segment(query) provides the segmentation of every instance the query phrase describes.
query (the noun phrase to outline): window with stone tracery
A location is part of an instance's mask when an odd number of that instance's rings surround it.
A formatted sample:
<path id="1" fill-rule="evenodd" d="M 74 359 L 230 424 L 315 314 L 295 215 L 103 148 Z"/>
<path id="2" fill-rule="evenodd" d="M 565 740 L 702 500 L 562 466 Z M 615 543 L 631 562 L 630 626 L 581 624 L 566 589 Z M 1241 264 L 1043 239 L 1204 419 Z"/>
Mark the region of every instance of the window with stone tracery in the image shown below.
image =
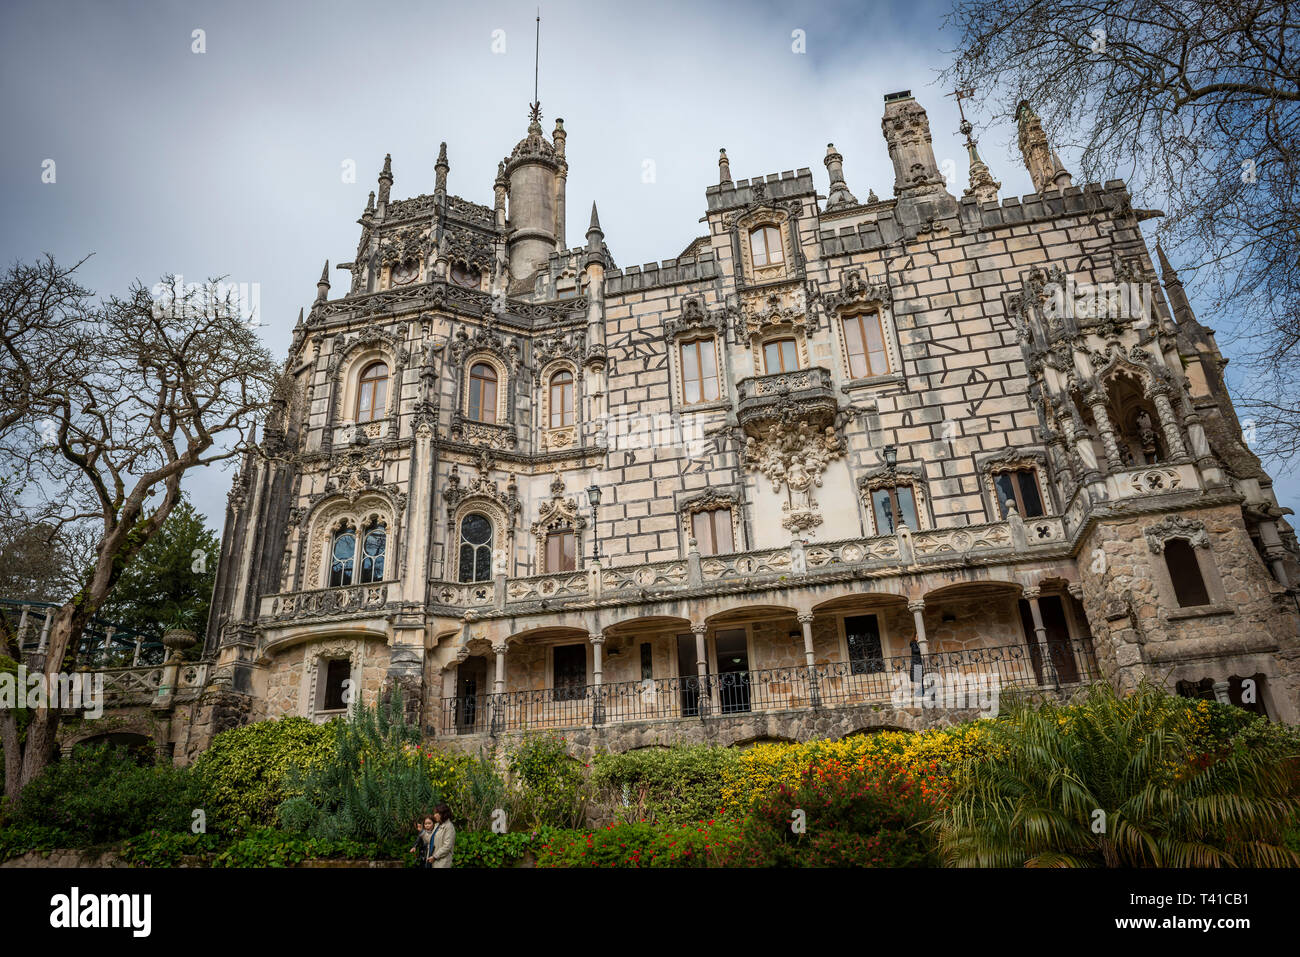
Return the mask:
<path id="1" fill-rule="evenodd" d="M 382 417 L 385 412 L 389 370 L 385 362 L 380 361 L 369 364 L 359 378 L 355 417 L 357 422 L 369 422 Z"/>
<path id="2" fill-rule="evenodd" d="M 460 525 L 460 540 L 458 570 L 458 577 L 460 582 L 475 582 L 490 581 L 493 576 L 492 558 L 494 530 L 491 520 L 486 516 L 477 512 L 471 512 L 463 518 Z"/>

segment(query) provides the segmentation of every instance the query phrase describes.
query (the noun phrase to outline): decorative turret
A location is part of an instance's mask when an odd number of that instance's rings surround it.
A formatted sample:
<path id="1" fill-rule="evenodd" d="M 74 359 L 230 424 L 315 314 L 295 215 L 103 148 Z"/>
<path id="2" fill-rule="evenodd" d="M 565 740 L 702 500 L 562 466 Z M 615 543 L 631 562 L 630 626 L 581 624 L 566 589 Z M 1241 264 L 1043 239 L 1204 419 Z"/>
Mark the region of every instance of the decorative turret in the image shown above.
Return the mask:
<path id="1" fill-rule="evenodd" d="M 1156 247 L 1158 259 L 1161 267 L 1161 279 L 1169 299 L 1175 321 L 1180 325 L 1189 325 L 1196 321 L 1179 276 L 1168 260 L 1161 244 L 1157 242 Z"/>
<path id="2" fill-rule="evenodd" d="M 731 185 L 733 182 L 729 166 L 729 162 L 725 148 L 721 148 L 718 162 L 719 170 L 719 185 Z"/>
<path id="3" fill-rule="evenodd" d="M 508 228 L 509 263 L 511 276 L 515 279 L 525 278 L 546 262 L 556 248 L 558 219 L 556 206 L 559 173 L 564 161 L 542 131 L 540 105 L 533 103 L 526 136 L 519 141 L 504 162 L 504 173 L 508 182 L 509 205 Z"/>
<path id="4" fill-rule="evenodd" d="M 321 276 L 317 284 L 317 291 L 316 302 L 322 303 L 327 300 L 330 287 L 329 276 L 329 263 L 326 259 Z"/>
<path id="5" fill-rule="evenodd" d="M 965 137 L 969 156 L 970 186 L 962 193 L 966 197 L 973 197 L 980 203 L 997 202 L 1001 183 L 994 180 L 988 167 L 979 155 L 977 149 L 977 141 L 971 137 L 973 125 L 963 117 L 959 129 Z"/>
<path id="6" fill-rule="evenodd" d="M 440 205 L 444 202 L 446 194 L 449 166 L 447 154 L 447 145 L 445 141 L 440 143 L 439 153 L 435 165 L 436 178 L 435 183 L 435 201 Z"/>
<path id="7" fill-rule="evenodd" d="M 1050 147 L 1039 117 L 1026 99 L 1017 106 L 1016 116 L 1018 127 L 1018 144 L 1036 190 L 1040 192 L 1052 189 L 1063 189 L 1071 185 L 1072 177 L 1064 167 L 1055 150 Z"/>
<path id="8" fill-rule="evenodd" d="M 946 193 L 945 179 L 938 169 L 933 150 L 931 133 L 925 109 L 911 95 L 909 90 L 886 95 L 882 128 L 895 171 L 894 195 L 900 200 Z"/>
<path id="9" fill-rule="evenodd" d="M 383 167 L 378 178 L 379 187 L 378 200 L 380 211 L 385 210 L 390 200 L 390 193 L 393 181 L 391 162 L 391 154 L 386 154 Z"/>
<path id="10" fill-rule="evenodd" d="M 830 188 L 826 206 L 828 210 L 838 206 L 857 205 L 857 200 L 849 190 L 843 176 L 843 156 L 836 151 L 833 143 L 828 143 L 827 154 L 824 160 L 830 179 Z"/>
<path id="11" fill-rule="evenodd" d="M 604 234 L 599 222 L 596 204 L 593 200 L 590 222 L 586 234 L 586 255 L 584 261 L 584 266 L 589 265 L 594 259 L 598 259 L 603 267 L 605 259 L 604 254 Z"/>

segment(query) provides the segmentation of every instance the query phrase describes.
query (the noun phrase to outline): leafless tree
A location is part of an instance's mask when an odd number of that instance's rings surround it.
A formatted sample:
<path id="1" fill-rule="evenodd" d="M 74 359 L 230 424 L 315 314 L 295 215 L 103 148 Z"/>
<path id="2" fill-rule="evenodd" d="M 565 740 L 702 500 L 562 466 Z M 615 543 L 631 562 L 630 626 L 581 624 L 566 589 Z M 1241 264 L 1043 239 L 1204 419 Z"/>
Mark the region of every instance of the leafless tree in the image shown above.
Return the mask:
<path id="1" fill-rule="evenodd" d="M 1300 37 L 1296 9 L 1283 0 L 958 0 L 947 21 L 960 37 L 953 64 L 943 75 L 950 82 L 978 89 L 995 110 L 1010 116 L 1021 99 L 1030 101 L 1056 143 L 1079 150 L 1081 173 L 1089 182 L 1124 177 L 1138 204 L 1167 212 L 1156 233 L 1183 267 L 1188 288 L 1207 297 L 1215 313 L 1199 317 L 1209 326 L 1236 334 L 1252 373 L 1238 385 L 1243 409 L 1254 417 L 1259 450 L 1288 457 L 1300 452 L 1300 379 L 1293 370 L 1300 353 Z"/>
<path id="2" fill-rule="evenodd" d="M 0 375 L 5 404 L 0 420 L 0 477 L 23 519 L 57 531 L 71 527 L 92 528 L 92 548 L 79 580 L 53 616 L 44 668 L 48 676 L 61 670 L 74 643 L 128 565 L 161 526 L 180 497 L 181 482 L 189 472 L 240 455 L 247 447 L 251 423 L 266 407 L 277 373 L 268 353 L 218 283 L 186 290 L 171 276 L 150 291 L 137 282 L 125 297 L 96 301 L 72 281 L 72 272 L 48 258 L 36 267 L 16 265 L 0 281 L 0 325 L 7 332 Z M 0 729 L 6 752 L 6 794 L 17 803 L 25 786 L 47 765 L 57 740 L 58 710 L 36 709 L 23 741 L 18 741 L 12 711 L 0 711 Z"/>

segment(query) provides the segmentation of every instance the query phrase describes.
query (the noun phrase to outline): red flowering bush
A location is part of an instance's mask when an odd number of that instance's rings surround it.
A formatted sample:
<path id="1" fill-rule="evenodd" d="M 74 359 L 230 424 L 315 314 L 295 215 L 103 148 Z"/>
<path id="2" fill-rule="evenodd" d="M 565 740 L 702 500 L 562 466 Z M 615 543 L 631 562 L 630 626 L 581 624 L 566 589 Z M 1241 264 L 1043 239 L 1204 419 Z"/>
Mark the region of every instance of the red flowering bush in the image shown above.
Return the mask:
<path id="1" fill-rule="evenodd" d="M 925 824 L 933 817 L 948 783 L 938 767 L 908 767 L 891 756 L 867 755 L 852 761 L 822 761 L 806 769 L 797 786 L 784 785 L 756 803 L 747 822 L 741 859 L 748 865 L 834 867 L 863 866 L 893 867 L 934 865 L 937 861 L 934 838 Z"/>

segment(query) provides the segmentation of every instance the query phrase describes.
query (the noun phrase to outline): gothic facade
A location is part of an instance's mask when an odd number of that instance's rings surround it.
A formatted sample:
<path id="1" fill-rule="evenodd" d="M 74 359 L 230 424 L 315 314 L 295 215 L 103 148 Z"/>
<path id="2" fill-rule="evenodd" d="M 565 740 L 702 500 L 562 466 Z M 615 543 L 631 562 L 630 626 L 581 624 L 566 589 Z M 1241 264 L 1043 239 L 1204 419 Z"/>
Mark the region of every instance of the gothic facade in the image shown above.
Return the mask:
<path id="1" fill-rule="evenodd" d="M 540 727 L 572 728 L 579 744 L 630 747 L 680 740 L 810 736 L 884 724 L 913 727 L 954 714 L 898 692 L 950 674 L 1053 694 L 1096 679 L 1127 687 L 1146 677 L 1186 694 L 1213 695 L 1291 722 L 1300 717 L 1296 539 L 1229 402 L 1213 332 L 1198 321 L 1161 251 L 1160 279 L 1122 182 L 1075 186 L 1027 103 L 1018 113 L 1019 143 L 1037 193 L 1006 200 L 968 135 L 971 186 L 956 197 L 936 165 L 926 111 L 906 92 L 885 97 L 882 131 L 896 176 L 888 198 L 854 196 L 835 147 L 827 147 L 825 196 L 808 169 L 733 180 L 725 149 L 705 198 L 706 231 L 673 260 L 619 269 L 593 206 L 584 244 L 566 244 L 564 121 L 547 137 L 536 105 L 526 135 L 498 165 L 491 207 L 450 195 L 444 143 L 432 193 L 394 200 L 389 158 L 366 207 L 344 294 L 333 299 L 328 265 L 297 328 L 258 453 L 247 455 L 231 492 L 206 655 L 213 672 L 204 700 L 234 721 L 298 714 L 322 720 L 398 687 L 429 739 L 456 745 Z"/>

